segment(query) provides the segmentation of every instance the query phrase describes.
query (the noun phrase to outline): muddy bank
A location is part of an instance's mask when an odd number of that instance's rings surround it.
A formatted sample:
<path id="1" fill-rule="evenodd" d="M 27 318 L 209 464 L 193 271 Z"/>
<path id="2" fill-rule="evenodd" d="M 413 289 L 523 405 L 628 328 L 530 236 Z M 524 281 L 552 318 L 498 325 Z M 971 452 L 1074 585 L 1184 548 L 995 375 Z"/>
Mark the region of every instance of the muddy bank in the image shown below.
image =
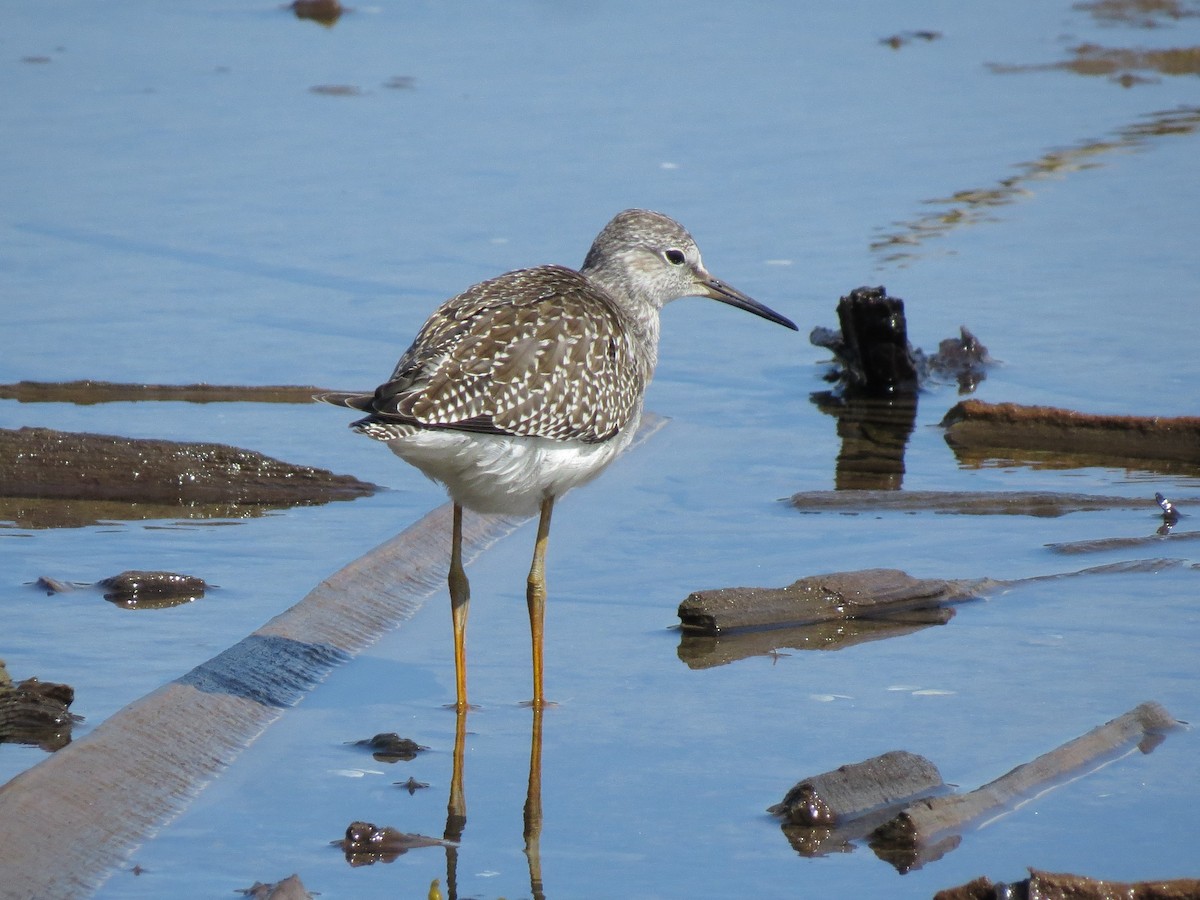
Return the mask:
<path id="1" fill-rule="evenodd" d="M 291 464 L 251 451 L 220 444 L 132 438 L 27 427 L 15 430 L 0 428 L 0 496 L 11 498 L 46 499 L 156 504 L 174 506 L 209 503 L 288 506 L 320 503 L 366 496 L 379 489 L 374 485 L 318 468 Z"/>

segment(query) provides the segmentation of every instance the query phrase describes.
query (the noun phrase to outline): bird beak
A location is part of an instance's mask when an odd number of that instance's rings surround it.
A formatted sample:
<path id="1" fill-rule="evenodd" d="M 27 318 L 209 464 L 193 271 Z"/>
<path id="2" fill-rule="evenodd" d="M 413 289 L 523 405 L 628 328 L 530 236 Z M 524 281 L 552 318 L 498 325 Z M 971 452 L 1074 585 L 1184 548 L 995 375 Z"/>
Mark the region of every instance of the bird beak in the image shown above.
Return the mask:
<path id="1" fill-rule="evenodd" d="M 799 331 L 794 322 L 721 281 L 705 273 L 698 281 L 698 295 L 719 301 L 749 312 L 795 331 Z"/>

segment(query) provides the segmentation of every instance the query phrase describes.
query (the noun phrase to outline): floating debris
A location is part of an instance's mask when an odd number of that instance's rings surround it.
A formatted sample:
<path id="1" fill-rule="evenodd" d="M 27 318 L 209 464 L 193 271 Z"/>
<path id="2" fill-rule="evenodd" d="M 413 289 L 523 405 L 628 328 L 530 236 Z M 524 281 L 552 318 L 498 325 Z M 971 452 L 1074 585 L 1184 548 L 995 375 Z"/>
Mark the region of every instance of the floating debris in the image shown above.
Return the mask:
<path id="1" fill-rule="evenodd" d="M 69 708 L 74 699 L 74 690 L 70 685 L 43 681 L 33 677 L 14 683 L 8 674 L 4 662 L 0 659 L 0 744 L 9 743 L 37 746 L 50 753 L 70 744 L 72 727 L 77 722 L 82 721 L 82 717 L 70 712 Z"/>
<path id="2" fill-rule="evenodd" d="M 455 846 L 452 842 L 416 834 L 401 832 L 391 827 L 379 827 L 369 822 L 355 821 L 348 826 L 344 838 L 330 843 L 343 849 L 347 862 L 354 866 L 372 865 L 377 862 L 390 863 L 411 849 L 436 846 Z"/>
<path id="3" fill-rule="evenodd" d="M 304 19 L 314 21 L 327 27 L 332 27 L 345 12 L 349 11 L 340 4 L 339 0 L 292 0 L 294 1 L 284 8 L 291 10 L 298 19 Z"/>
<path id="4" fill-rule="evenodd" d="M 401 737 L 395 732 L 375 734 L 372 738 L 350 742 L 353 746 L 364 747 L 372 750 L 372 755 L 377 761 L 391 763 L 402 761 L 410 761 L 416 757 L 418 753 L 426 751 L 430 748 L 418 744 L 413 740 Z"/>

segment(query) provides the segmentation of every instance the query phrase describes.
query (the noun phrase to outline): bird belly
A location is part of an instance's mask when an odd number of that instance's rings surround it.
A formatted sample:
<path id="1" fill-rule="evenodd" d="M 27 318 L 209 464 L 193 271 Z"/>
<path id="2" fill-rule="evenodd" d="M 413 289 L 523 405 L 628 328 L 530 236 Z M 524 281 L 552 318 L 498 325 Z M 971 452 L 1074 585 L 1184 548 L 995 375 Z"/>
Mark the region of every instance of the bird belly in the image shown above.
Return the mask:
<path id="1" fill-rule="evenodd" d="M 412 433 L 386 441 L 391 450 L 430 478 L 444 485 L 455 502 L 478 512 L 517 515 L 535 515 L 546 496 L 558 497 L 598 476 L 630 443 L 640 417 L 636 417 L 624 429 L 607 441 L 596 443 L 551 440 L 547 438 L 470 433 L 445 429 L 414 429 Z"/>

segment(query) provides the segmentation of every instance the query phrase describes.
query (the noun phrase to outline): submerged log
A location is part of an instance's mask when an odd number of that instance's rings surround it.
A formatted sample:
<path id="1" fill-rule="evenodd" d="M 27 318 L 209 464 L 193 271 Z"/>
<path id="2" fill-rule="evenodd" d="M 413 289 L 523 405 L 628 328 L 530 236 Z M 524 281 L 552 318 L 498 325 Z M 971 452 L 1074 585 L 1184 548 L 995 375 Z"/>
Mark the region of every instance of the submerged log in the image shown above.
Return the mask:
<path id="1" fill-rule="evenodd" d="M 1063 873 L 1052 873 L 1030 868 L 1030 877 L 1017 883 L 993 883 L 984 876 L 961 886 L 936 892 L 933 900 L 1117 900 L 1200 900 L 1200 879 L 1191 878 L 1132 882 L 1119 882 Z"/>
<path id="2" fill-rule="evenodd" d="M 295 403 L 312 403 L 317 394 L 323 393 L 324 389 L 312 386 L 281 385 L 251 386 L 198 384 L 178 385 L 118 383 L 90 380 L 78 380 L 67 382 L 47 382 L 25 381 L 0 385 L 0 399 L 14 399 L 23 403 L 51 402 L 84 405 L 113 402 L 169 401 L 199 403 L 222 402 Z"/>
<path id="3" fill-rule="evenodd" d="M 805 779 L 793 786 L 779 803 L 767 808 L 770 814 L 786 819 L 791 824 L 811 826 L 837 826 L 881 808 L 897 807 L 928 795 L 945 787 L 937 767 L 925 757 L 905 751 L 890 751 L 859 763 L 844 765 L 835 770 Z"/>
<path id="4" fill-rule="evenodd" d="M 791 496 L 790 503 L 804 513 L 833 512 L 855 513 L 873 511 L 930 512 L 945 514 L 978 515 L 1024 515 L 1036 517 L 1057 517 L 1077 512 L 1118 509 L 1149 508 L 1149 501 L 1139 498 L 1050 492 L 1016 491 L 977 492 L 933 491 L 843 490 L 799 492 Z"/>
<path id="5" fill-rule="evenodd" d="M 962 580 L 916 579 L 896 569 L 871 569 L 862 571 L 835 573 L 803 578 L 784 588 L 730 588 L 692 592 L 679 606 L 678 614 L 685 631 L 717 634 L 744 629 L 807 625 L 848 618 L 874 618 L 976 598 L 993 583 L 986 580 Z"/>
<path id="6" fill-rule="evenodd" d="M 1166 732 L 1180 725 L 1159 703 L 1145 702 L 1121 716 L 1021 766 L 969 793 L 918 800 L 873 833 L 872 847 L 876 853 L 902 871 L 907 871 L 942 855 L 960 841 L 959 834 L 974 822 L 1012 808 L 1018 801 L 1070 776 L 1108 760 L 1135 741 L 1140 752 L 1149 753 L 1160 743 Z"/>
<path id="7" fill-rule="evenodd" d="M 958 456 L 986 458 L 1012 455 L 1013 451 L 1075 456 L 1083 460 L 1074 464 L 1127 466 L 1131 461 L 1154 461 L 1183 464 L 1188 467 L 1200 467 L 1200 417 L 1163 417 L 1089 414 L 1057 408 L 969 400 L 960 403 L 947 412 L 941 423 L 945 430 L 945 439 Z"/>
<path id="8" fill-rule="evenodd" d="M 817 326 L 810 334 L 810 343 L 832 351 L 837 367 L 825 379 L 838 382 L 846 391 L 877 396 L 915 394 L 921 384 L 933 377 L 956 380 L 961 394 L 970 393 L 986 376 L 986 368 L 992 361 L 985 346 L 965 327 L 961 327 L 959 336 L 941 341 L 937 351 L 930 356 L 908 342 L 903 299 L 888 296 L 885 286 L 856 288 L 838 300 L 839 331 Z"/>
<path id="9" fill-rule="evenodd" d="M 373 493 L 377 487 L 346 475 L 337 475 L 326 470 L 283 462 L 255 452 L 220 444 L 143 439 L 25 427 L 17 430 L 0 429 L 0 497 L 55 498 L 175 504 L 216 503 L 294 505 L 351 499 Z"/>

